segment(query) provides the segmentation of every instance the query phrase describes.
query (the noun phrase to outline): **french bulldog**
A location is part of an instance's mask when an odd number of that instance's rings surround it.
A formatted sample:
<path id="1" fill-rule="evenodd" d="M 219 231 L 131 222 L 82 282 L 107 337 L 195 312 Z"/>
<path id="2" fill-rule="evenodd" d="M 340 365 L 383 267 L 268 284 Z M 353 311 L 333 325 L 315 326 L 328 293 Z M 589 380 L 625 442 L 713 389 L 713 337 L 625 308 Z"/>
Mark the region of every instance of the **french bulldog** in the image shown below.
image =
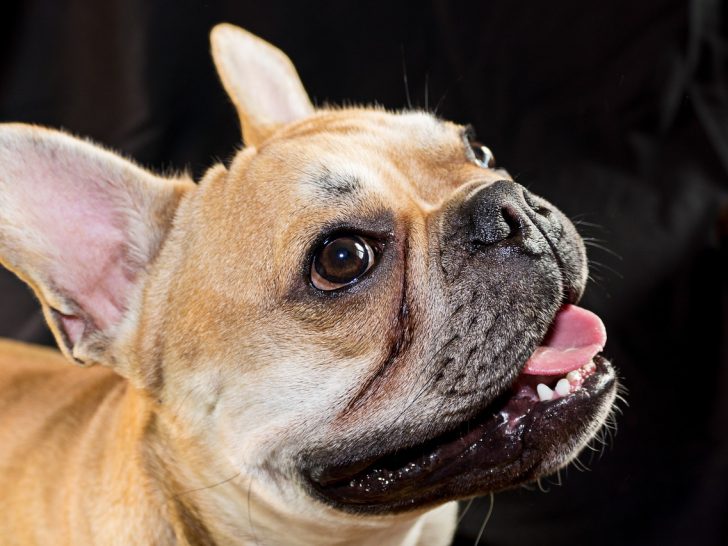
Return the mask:
<path id="1" fill-rule="evenodd" d="M 607 336 L 598 317 L 577 305 L 587 279 L 586 249 L 573 224 L 554 206 L 523 188 L 495 165 L 490 150 L 474 140 L 471 130 L 421 111 L 390 112 L 378 107 L 314 109 L 288 57 L 271 45 L 234 25 L 220 24 L 211 33 L 212 52 L 221 80 L 239 114 L 245 144 L 228 165 L 214 165 L 197 185 L 186 175 L 164 178 L 94 144 L 54 130 L 20 124 L 0 125 L 0 260 L 33 288 L 62 353 L 7 340 L 0 343 L 0 532 L 3 545 L 444 545 L 452 541 L 458 500 L 508 488 L 556 471 L 571 461 L 603 424 L 615 399 L 616 371 L 601 354 Z"/>

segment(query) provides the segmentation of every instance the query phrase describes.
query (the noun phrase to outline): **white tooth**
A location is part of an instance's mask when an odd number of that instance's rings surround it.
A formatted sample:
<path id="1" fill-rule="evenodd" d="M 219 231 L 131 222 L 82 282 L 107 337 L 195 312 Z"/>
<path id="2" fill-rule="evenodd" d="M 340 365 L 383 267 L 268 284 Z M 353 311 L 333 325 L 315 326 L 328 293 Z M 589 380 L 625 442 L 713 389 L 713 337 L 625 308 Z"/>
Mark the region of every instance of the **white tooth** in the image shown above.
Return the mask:
<path id="1" fill-rule="evenodd" d="M 582 380 L 582 375 L 579 371 L 575 370 L 574 370 L 567 373 L 566 378 L 569 382 L 573 383 L 577 383 Z"/>
<path id="2" fill-rule="evenodd" d="M 557 383 L 555 388 L 555 392 L 562 397 L 567 396 L 570 392 L 571 386 L 567 378 L 561 378 Z"/>
<path id="3" fill-rule="evenodd" d="M 542 383 L 537 384 L 537 391 L 540 401 L 547 401 L 552 400 L 553 396 L 553 390 L 546 385 Z"/>
<path id="4" fill-rule="evenodd" d="M 596 367 L 593 361 L 590 361 L 581 368 L 587 373 L 591 373 L 595 371 Z"/>

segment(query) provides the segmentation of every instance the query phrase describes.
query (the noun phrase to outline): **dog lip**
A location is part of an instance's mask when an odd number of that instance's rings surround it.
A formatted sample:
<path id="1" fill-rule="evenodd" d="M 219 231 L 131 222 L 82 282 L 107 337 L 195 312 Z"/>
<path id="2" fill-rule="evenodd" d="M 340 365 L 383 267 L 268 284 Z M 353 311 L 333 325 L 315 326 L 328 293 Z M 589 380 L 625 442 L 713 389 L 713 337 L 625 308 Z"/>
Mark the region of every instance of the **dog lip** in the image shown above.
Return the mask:
<path id="1" fill-rule="evenodd" d="M 596 372 L 586 380 L 579 391 L 553 401 L 535 402 L 517 398 L 509 393 L 502 395 L 475 418 L 463 423 L 456 429 L 408 449 L 339 466 L 319 465 L 303 471 L 309 489 L 314 496 L 345 511 L 373 513 L 399 512 L 508 488 L 556 469 L 542 467 L 553 454 L 554 445 L 566 446 L 574 438 L 584 433 L 599 416 L 599 408 L 612 398 L 617 383 L 614 370 L 602 356 L 596 356 Z M 503 414 L 506 404 L 512 410 L 519 408 L 525 412 L 513 421 Z M 567 453 L 571 448 L 561 447 Z"/>

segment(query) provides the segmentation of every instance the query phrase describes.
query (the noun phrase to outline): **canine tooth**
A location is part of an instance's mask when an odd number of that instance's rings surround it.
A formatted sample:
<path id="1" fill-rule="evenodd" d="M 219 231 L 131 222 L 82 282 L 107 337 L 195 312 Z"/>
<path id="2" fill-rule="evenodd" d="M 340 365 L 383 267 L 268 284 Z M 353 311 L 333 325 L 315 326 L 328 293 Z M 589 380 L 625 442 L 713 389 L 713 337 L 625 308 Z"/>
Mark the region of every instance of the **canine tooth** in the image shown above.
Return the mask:
<path id="1" fill-rule="evenodd" d="M 566 374 L 566 379 L 571 383 L 575 383 L 575 384 L 581 381 L 582 379 L 582 375 L 579 371 L 575 370 L 571 371 Z"/>
<path id="2" fill-rule="evenodd" d="M 562 397 L 566 396 L 570 394 L 571 386 L 567 378 L 561 378 L 557 383 L 555 388 L 555 392 Z"/>
<path id="3" fill-rule="evenodd" d="M 539 383 L 537 386 L 537 391 L 540 401 L 547 401 L 552 400 L 553 396 L 553 390 L 543 383 Z"/>

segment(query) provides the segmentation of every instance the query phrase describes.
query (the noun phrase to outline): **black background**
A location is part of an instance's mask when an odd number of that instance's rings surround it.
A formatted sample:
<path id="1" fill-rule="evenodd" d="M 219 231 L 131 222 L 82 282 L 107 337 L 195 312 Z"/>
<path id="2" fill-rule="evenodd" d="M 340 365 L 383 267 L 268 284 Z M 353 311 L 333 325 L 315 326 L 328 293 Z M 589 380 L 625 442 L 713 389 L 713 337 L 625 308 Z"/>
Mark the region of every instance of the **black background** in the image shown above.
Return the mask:
<path id="1" fill-rule="evenodd" d="M 435 108 L 442 117 L 471 124 L 516 179 L 578 219 L 583 236 L 595 239 L 590 249 L 594 279 L 582 304 L 602 315 L 610 335 L 606 352 L 619 368 L 629 392 L 616 439 L 581 472 L 571 467 L 560 487 L 543 482 L 548 493 L 524 489 L 496 495 L 493 514 L 481 545 L 641 545 L 728 544 L 728 368 L 726 362 L 728 134 L 728 6 L 718 0 L 581 1 L 373 2 L 32 0 L 4 4 L 0 21 L 0 119 L 61 127 L 113 147 L 158 170 L 190 168 L 197 176 L 216 161 L 229 159 L 240 142 L 237 118 L 214 73 L 206 35 L 213 24 L 223 21 L 237 23 L 287 51 L 316 103 L 380 103 L 393 109 L 407 106 L 404 73 L 413 106 Z M 38 342 L 53 343 L 30 292 L 4 270 L 0 272 L 0 335 Z M 463 519 L 457 544 L 472 544 L 489 503 L 478 500 Z"/>

